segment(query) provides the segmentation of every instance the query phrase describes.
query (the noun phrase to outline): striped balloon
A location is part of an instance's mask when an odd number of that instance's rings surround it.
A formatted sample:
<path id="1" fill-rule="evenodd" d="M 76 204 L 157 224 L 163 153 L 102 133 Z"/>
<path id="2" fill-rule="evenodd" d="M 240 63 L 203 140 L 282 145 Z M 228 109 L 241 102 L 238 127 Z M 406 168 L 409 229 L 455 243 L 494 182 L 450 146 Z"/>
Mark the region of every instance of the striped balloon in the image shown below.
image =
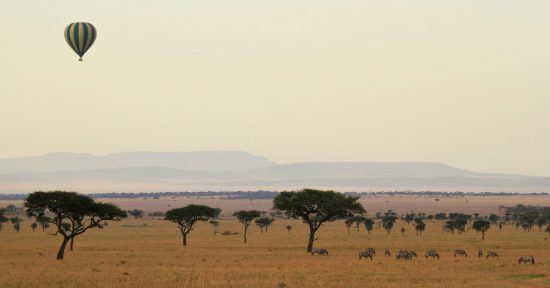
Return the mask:
<path id="1" fill-rule="evenodd" d="M 93 44 L 95 40 L 97 35 L 95 27 L 92 24 L 84 22 L 77 22 L 69 24 L 66 28 L 64 35 L 66 40 L 69 45 L 80 57 L 79 61 L 82 61 L 83 56 Z"/>

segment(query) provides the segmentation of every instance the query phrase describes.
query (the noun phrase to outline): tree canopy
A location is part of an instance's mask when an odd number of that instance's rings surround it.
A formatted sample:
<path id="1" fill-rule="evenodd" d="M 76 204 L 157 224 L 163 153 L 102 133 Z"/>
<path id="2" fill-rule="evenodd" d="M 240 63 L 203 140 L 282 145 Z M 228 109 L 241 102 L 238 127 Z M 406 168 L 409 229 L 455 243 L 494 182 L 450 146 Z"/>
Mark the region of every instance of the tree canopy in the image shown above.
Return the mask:
<path id="1" fill-rule="evenodd" d="M 256 210 L 241 210 L 233 213 L 233 215 L 237 218 L 239 222 L 243 224 L 244 228 L 244 233 L 243 235 L 244 239 L 244 243 L 247 243 L 247 231 L 249 226 L 253 220 L 261 216 L 261 212 Z"/>
<path id="2" fill-rule="evenodd" d="M 331 190 L 326 191 L 311 189 L 305 189 L 297 191 L 281 192 L 274 200 L 274 208 L 284 212 L 290 217 L 295 218 L 300 218 L 309 225 L 310 231 L 307 251 L 311 252 L 315 238 L 315 234 L 323 223 L 356 215 L 365 213 L 365 209 L 358 201 L 359 197 L 345 195 Z"/>
<path id="3" fill-rule="evenodd" d="M 62 260 L 64 255 L 65 248 L 68 242 L 78 236 L 93 228 L 103 228 L 108 220 L 117 221 L 127 217 L 126 213 L 115 205 L 107 203 L 96 202 L 90 197 L 72 192 L 59 191 L 45 192 L 40 191 L 29 194 L 25 201 L 26 212 L 29 217 L 35 217 L 37 221 L 47 222 L 56 226 L 56 231 L 55 235 L 59 234 L 63 236 L 63 241 L 57 255 L 57 260 Z"/>
<path id="4" fill-rule="evenodd" d="M 486 220 L 475 220 L 472 225 L 472 228 L 476 230 L 477 231 L 482 233 L 482 239 L 484 239 L 486 230 L 489 230 L 491 222 Z"/>
<path id="5" fill-rule="evenodd" d="M 184 207 L 168 210 L 165 214 L 165 220 L 168 220 L 178 224 L 181 233 L 183 238 L 183 246 L 187 246 L 187 237 L 191 230 L 194 224 L 199 221 L 207 221 L 211 218 L 215 218 L 219 215 L 221 210 L 217 208 L 213 208 L 205 205 L 199 205 L 191 204 Z"/>
<path id="6" fill-rule="evenodd" d="M 275 220 L 275 219 L 267 217 L 260 217 L 255 220 L 255 224 L 260 227 L 262 232 L 263 232 L 265 228 L 265 231 L 267 234 L 267 229 Z"/>

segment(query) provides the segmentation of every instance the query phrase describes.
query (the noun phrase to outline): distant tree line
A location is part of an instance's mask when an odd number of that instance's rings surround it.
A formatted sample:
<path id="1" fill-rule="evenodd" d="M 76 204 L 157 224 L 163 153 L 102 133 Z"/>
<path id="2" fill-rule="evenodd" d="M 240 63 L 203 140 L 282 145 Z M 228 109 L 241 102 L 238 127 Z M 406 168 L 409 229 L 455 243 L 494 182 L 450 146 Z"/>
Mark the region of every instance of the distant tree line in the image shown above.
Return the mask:
<path id="1" fill-rule="evenodd" d="M 256 191 L 205 191 L 183 192 L 152 192 L 130 193 L 99 193 L 87 194 L 85 195 L 95 199 L 99 198 L 110 199 L 136 199 L 140 198 L 149 199 L 169 198 L 186 197 L 220 197 L 232 199 L 274 199 L 281 192 L 273 191 L 267 191 L 260 190 Z M 477 196 L 506 196 L 529 195 L 534 196 L 539 195 L 549 195 L 549 193 L 526 193 L 504 192 L 450 192 L 428 191 L 383 191 L 379 192 L 343 192 L 342 194 L 353 196 L 423 196 L 447 198 L 454 197 Z M 0 200 L 9 201 L 25 200 L 29 194 L 0 194 Z"/>

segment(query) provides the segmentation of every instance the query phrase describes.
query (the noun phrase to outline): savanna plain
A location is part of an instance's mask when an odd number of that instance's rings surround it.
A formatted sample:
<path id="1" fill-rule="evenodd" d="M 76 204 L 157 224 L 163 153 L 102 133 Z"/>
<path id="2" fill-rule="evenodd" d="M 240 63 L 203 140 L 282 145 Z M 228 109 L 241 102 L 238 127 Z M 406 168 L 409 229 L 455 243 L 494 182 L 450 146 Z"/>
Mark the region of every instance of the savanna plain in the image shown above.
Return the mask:
<path id="1" fill-rule="evenodd" d="M 182 246 L 180 233 L 176 225 L 170 222 L 150 217 L 112 222 L 103 229 L 94 229 L 76 238 L 74 251 L 67 251 L 63 261 L 54 260 L 61 238 L 37 229 L 33 232 L 30 227 L 31 220 L 25 219 L 18 234 L 7 224 L 0 233 L 0 287 L 292 287 L 550 287 L 550 234 L 535 227 L 531 232 L 526 232 L 512 224 L 504 225 L 501 230 L 493 224 L 483 241 L 480 234 L 470 228 L 462 235 L 442 231 L 443 221 L 427 220 L 426 230 L 421 236 L 417 235 L 413 225 L 399 220 L 389 235 L 384 229 L 374 229 L 370 236 L 362 225 L 357 231 L 354 226 L 349 232 L 343 221 L 334 221 L 320 228 L 315 246 L 328 249 L 329 256 L 312 256 L 306 252 L 308 229 L 300 220 L 278 219 L 263 233 L 253 223 L 248 232 L 248 243 L 243 243 L 243 225 L 229 216 L 232 209 L 246 209 L 269 208 L 270 200 L 174 199 L 124 200 L 106 199 L 101 201 L 117 203 L 125 209 L 143 209 L 149 212 L 168 206 L 179 207 L 185 203 L 205 203 L 223 210 L 216 235 L 210 223 L 198 223 L 190 234 L 187 247 Z M 390 197 L 371 199 L 365 197 L 361 199 L 369 214 L 394 208 L 422 212 L 468 212 L 468 206 L 480 214 L 497 213 L 497 206 L 531 201 L 535 204 L 548 206 L 548 195 L 532 198 L 482 197 L 451 199 L 409 198 Z M 419 257 L 410 261 L 394 259 L 397 249 L 415 250 Z M 358 253 L 368 247 L 376 248 L 374 260 L 359 259 Z M 500 255 L 500 260 L 477 256 L 478 249 L 497 251 Z M 535 255 L 536 265 L 518 265 L 517 258 L 526 255 Z M 442 257 L 438 260 L 424 258 L 426 249 L 436 249 Z M 465 249 L 469 254 L 467 258 L 453 256 L 454 249 Z M 383 256 L 386 248 L 391 249 L 392 257 Z M 238 235 L 223 235 L 224 231 L 238 232 Z M 286 228 L 289 224 L 293 227 L 289 233 Z"/>

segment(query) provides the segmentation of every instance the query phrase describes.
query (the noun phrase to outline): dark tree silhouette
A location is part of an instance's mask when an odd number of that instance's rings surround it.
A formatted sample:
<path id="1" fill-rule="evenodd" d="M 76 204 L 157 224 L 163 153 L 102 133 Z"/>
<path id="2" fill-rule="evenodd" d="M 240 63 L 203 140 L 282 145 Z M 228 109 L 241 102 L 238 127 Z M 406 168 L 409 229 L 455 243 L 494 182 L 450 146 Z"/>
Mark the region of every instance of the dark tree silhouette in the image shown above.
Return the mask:
<path id="1" fill-rule="evenodd" d="M 292 227 L 291 225 L 287 225 L 286 228 L 289 234 L 291 233 Z"/>
<path id="2" fill-rule="evenodd" d="M 355 197 L 338 193 L 334 191 L 325 191 L 310 189 L 304 189 L 299 191 L 285 192 L 281 192 L 274 200 L 274 208 L 285 212 L 289 217 L 296 218 L 300 218 L 309 225 L 309 231 L 310 229 L 307 252 L 311 252 L 313 247 L 313 243 L 316 239 L 315 234 L 323 223 L 359 214 L 365 213 L 363 206 L 357 202 L 360 197 Z"/>
<path id="3" fill-rule="evenodd" d="M 218 233 L 219 221 L 215 220 L 210 220 L 209 222 L 212 226 L 213 227 L 214 235 L 216 235 Z"/>
<path id="4" fill-rule="evenodd" d="M 353 222 L 353 218 L 352 220 L 351 217 L 346 219 L 345 218 L 344 223 L 347 229 L 347 233 L 350 234 L 350 230 L 352 226 L 354 221 Z"/>
<path id="5" fill-rule="evenodd" d="M 540 232 L 541 230 L 542 232 L 542 226 L 543 226 L 548 222 L 547 219 L 541 216 L 539 216 L 536 220 L 535 218 L 535 223 L 538 227 Z"/>
<path id="6" fill-rule="evenodd" d="M 387 231 L 388 235 L 390 233 L 397 219 L 398 218 L 396 213 L 390 210 L 388 210 L 384 215 L 384 216 L 382 219 L 382 224 L 383 228 Z"/>
<path id="7" fill-rule="evenodd" d="M 261 231 L 263 234 L 264 228 L 266 233 L 267 233 L 267 229 L 275 220 L 275 219 L 267 217 L 262 217 L 255 220 L 255 224 L 261 228 Z"/>
<path id="8" fill-rule="evenodd" d="M 50 225 L 48 217 L 38 217 L 36 220 L 39 224 L 41 227 L 43 232 L 45 232 L 46 229 L 50 227 Z"/>
<path id="9" fill-rule="evenodd" d="M 404 221 L 408 224 L 410 224 L 416 217 L 417 216 L 413 213 L 407 213 L 403 218 Z"/>
<path id="10" fill-rule="evenodd" d="M 165 213 L 165 220 L 168 220 L 178 224 L 183 240 L 183 246 L 187 246 L 187 237 L 192 229 L 194 224 L 199 221 L 207 221 L 211 218 L 214 218 L 218 216 L 220 211 L 219 209 L 203 205 L 190 204 L 190 205 L 180 208 L 173 209 L 169 210 Z"/>
<path id="11" fill-rule="evenodd" d="M 102 228 L 106 226 L 108 221 L 118 221 L 127 217 L 126 213 L 113 204 L 96 202 L 88 196 L 80 195 L 75 192 L 54 191 L 52 192 L 35 192 L 28 195 L 25 202 L 26 212 L 29 217 L 35 217 L 36 221 L 40 219 L 56 226 L 57 231 L 54 235 L 59 234 L 63 236 L 63 240 L 57 255 L 57 260 L 63 260 L 65 249 L 69 241 L 73 240 L 76 236 L 80 235 L 93 228 Z"/>
<path id="12" fill-rule="evenodd" d="M 475 220 L 473 223 L 472 228 L 476 230 L 477 231 L 482 233 L 482 239 L 486 238 L 485 237 L 485 232 L 490 229 L 491 222 L 490 222 L 486 220 Z"/>
<path id="13" fill-rule="evenodd" d="M 2 224 L 8 222 L 9 220 L 8 218 L 4 216 L 6 211 L 4 208 L 0 208 L 0 232 L 2 229 Z"/>
<path id="14" fill-rule="evenodd" d="M 499 219 L 499 216 L 495 214 L 490 214 L 487 219 L 493 223 L 494 224 L 496 224 Z"/>
<path id="15" fill-rule="evenodd" d="M 18 232 L 20 231 L 21 227 L 21 222 L 23 222 L 23 219 L 19 218 L 21 217 L 15 216 L 17 217 L 10 218 L 10 221 L 13 225 L 15 231 Z"/>
<path id="16" fill-rule="evenodd" d="M 33 232 L 35 231 L 38 226 L 39 225 L 35 222 L 33 222 L 30 226 Z"/>
<path id="17" fill-rule="evenodd" d="M 145 214 L 143 210 L 135 209 L 131 210 L 128 210 L 127 213 L 129 215 L 133 217 L 135 218 L 133 219 L 143 218 Z"/>
<path id="18" fill-rule="evenodd" d="M 434 219 L 439 220 L 446 220 L 447 218 L 447 217 L 446 213 L 438 213 L 434 215 Z"/>
<path id="19" fill-rule="evenodd" d="M 374 220 L 370 218 L 366 218 L 364 222 L 363 223 L 368 234 L 370 235 L 374 227 Z"/>
<path id="20" fill-rule="evenodd" d="M 243 235 L 244 239 L 244 243 L 247 243 L 247 231 L 249 226 L 253 220 L 261 216 L 261 212 L 256 210 L 241 210 L 233 213 L 233 215 L 237 218 L 239 222 L 243 224 L 244 228 L 244 233 Z"/>
<path id="21" fill-rule="evenodd" d="M 415 226 L 416 234 L 421 236 L 426 227 L 426 225 L 421 218 L 415 218 Z"/>

